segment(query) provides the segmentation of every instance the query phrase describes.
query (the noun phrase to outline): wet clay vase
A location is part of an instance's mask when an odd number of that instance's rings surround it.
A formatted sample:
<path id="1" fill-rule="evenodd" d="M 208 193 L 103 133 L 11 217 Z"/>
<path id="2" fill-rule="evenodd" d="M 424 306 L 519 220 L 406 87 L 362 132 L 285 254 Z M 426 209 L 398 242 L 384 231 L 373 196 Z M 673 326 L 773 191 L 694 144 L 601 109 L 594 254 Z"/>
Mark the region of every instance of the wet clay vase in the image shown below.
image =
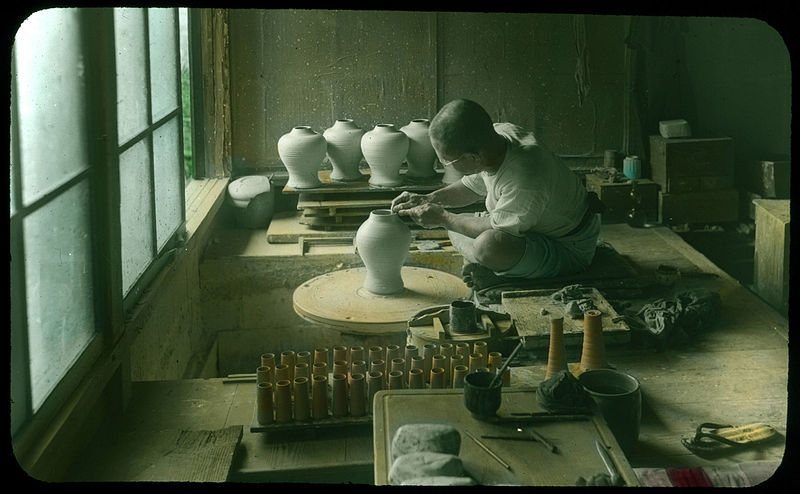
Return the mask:
<path id="1" fill-rule="evenodd" d="M 273 388 L 271 382 L 263 382 L 258 384 L 257 391 L 257 419 L 259 424 L 263 425 L 272 424 L 274 421 L 273 396 Z"/>
<path id="2" fill-rule="evenodd" d="M 329 414 L 328 409 L 328 381 L 327 374 L 323 375 L 314 375 L 312 378 L 312 419 L 317 420 L 327 418 Z"/>
<path id="3" fill-rule="evenodd" d="M 436 172 L 434 168 L 437 158 L 429 136 L 429 127 L 430 121 L 427 119 L 413 119 L 406 125 L 399 129 L 408 137 L 409 145 L 406 160 L 408 167 L 406 175 L 410 178 L 429 178 L 435 176 Z"/>
<path id="4" fill-rule="evenodd" d="M 563 317 L 555 317 L 550 319 L 550 333 L 547 365 L 545 375 L 545 380 L 561 370 L 568 370 L 563 333 Z"/>
<path id="5" fill-rule="evenodd" d="M 309 381 L 307 377 L 296 377 L 293 382 L 294 386 L 293 394 L 294 398 L 294 419 L 297 421 L 307 421 L 311 419 L 311 406 L 309 396 Z"/>
<path id="6" fill-rule="evenodd" d="M 407 136 L 392 124 L 377 124 L 373 129 L 365 133 L 361 140 L 361 149 L 370 171 L 369 183 L 376 186 L 391 187 L 401 185 L 403 181 L 400 171 L 402 164 L 406 158 L 409 147 L 409 141 Z"/>
<path id="7" fill-rule="evenodd" d="M 337 181 L 357 181 L 363 176 L 359 170 L 359 165 L 363 156 L 361 149 L 361 140 L 364 134 L 364 130 L 360 128 L 350 119 L 337 119 L 332 126 L 323 132 L 327 145 L 327 155 L 332 167 L 331 179 Z"/>
<path id="8" fill-rule="evenodd" d="M 291 382 L 288 380 L 277 380 L 274 394 L 275 416 L 276 423 L 286 424 L 292 421 L 292 395 Z"/>
<path id="9" fill-rule="evenodd" d="M 366 414 L 366 384 L 365 375 L 360 373 L 355 373 L 350 375 L 349 392 L 350 415 L 354 417 L 360 417 Z"/>
<path id="10" fill-rule="evenodd" d="M 320 187 L 322 184 L 319 178 L 318 174 L 327 151 L 327 143 L 324 137 L 308 126 L 296 126 L 289 132 L 280 137 L 277 145 L 279 157 L 285 166 L 289 174 L 289 180 L 285 186 L 296 189 L 304 189 Z"/>
<path id="11" fill-rule="evenodd" d="M 365 265 L 366 273 L 362 288 L 373 294 L 380 295 L 391 295 L 400 293 L 405 289 L 402 277 L 402 268 L 408 256 L 412 237 L 409 227 L 402 221 L 398 215 L 387 209 L 378 209 L 371 212 L 368 218 L 359 226 L 354 239 L 356 250 Z"/>
<path id="12" fill-rule="evenodd" d="M 601 315 L 603 314 L 598 310 L 589 310 L 584 313 L 584 329 L 581 359 L 579 369 L 581 372 L 589 370 L 606 368 L 607 367 Z"/>
<path id="13" fill-rule="evenodd" d="M 465 406 L 476 419 L 483 420 L 488 420 L 496 416 L 496 412 L 501 407 L 502 393 L 501 382 L 498 378 L 490 388 L 490 384 L 496 374 L 484 371 L 469 372 L 464 380 L 464 402 Z"/>
<path id="14" fill-rule="evenodd" d="M 629 454 L 638 439 L 642 412 L 642 399 L 639 381 L 634 377 L 626 373 L 610 369 L 597 369 L 585 371 L 579 375 L 578 381 L 591 397 L 602 414 L 624 453 Z"/>

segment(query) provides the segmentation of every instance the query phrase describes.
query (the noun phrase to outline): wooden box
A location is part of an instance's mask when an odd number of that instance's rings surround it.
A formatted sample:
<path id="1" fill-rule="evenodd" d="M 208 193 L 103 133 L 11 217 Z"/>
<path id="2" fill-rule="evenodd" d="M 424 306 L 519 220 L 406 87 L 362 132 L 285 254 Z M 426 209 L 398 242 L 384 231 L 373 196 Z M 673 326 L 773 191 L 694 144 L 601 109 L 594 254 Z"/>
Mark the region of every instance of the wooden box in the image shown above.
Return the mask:
<path id="1" fill-rule="evenodd" d="M 754 265 L 754 286 L 757 293 L 771 305 L 785 314 L 788 309 L 790 246 L 790 200 L 758 199 L 753 201 L 755 206 L 755 242 Z"/>
<path id="2" fill-rule="evenodd" d="M 715 223 L 736 222 L 739 217 L 739 189 L 725 189 L 723 190 L 677 193 L 671 193 L 659 192 L 659 222 L 670 225 L 690 223 Z"/>
<path id="3" fill-rule="evenodd" d="M 659 136 L 650 136 L 650 163 L 652 180 L 661 186 L 663 192 L 671 193 L 684 192 L 693 192 L 705 190 L 716 190 L 733 187 L 734 167 L 734 150 L 733 139 L 728 137 L 710 138 L 677 138 L 669 139 Z"/>
<path id="4" fill-rule="evenodd" d="M 741 185 L 744 189 L 759 195 L 764 198 L 777 199 L 790 199 L 790 193 L 791 178 L 790 167 L 791 165 L 789 160 L 777 161 L 764 160 L 749 163 L 743 178 Z"/>
<path id="5" fill-rule="evenodd" d="M 627 221 L 628 213 L 634 205 L 630 196 L 632 185 L 631 181 L 617 182 L 608 182 L 599 174 L 587 174 L 586 179 L 587 190 L 597 193 L 602 202 L 606 205 L 606 211 L 601 215 L 603 223 L 621 223 Z M 656 221 L 658 214 L 658 184 L 648 179 L 639 179 L 636 184 L 642 201 L 642 207 L 649 221 Z"/>

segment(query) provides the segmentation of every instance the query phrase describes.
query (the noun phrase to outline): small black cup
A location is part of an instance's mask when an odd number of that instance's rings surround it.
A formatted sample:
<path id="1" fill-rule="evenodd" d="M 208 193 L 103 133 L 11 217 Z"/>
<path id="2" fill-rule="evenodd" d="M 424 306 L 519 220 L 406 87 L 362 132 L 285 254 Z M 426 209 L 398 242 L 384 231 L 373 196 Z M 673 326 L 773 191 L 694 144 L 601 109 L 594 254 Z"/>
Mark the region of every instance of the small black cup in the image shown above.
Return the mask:
<path id="1" fill-rule="evenodd" d="M 496 412 L 500 408 L 502 396 L 502 379 L 497 379 L 494 385 L 490 388 L 489 386 L 495 375 L 494 373 L 480 370 L 465 375 L 463 394 L 464 394 L 464 404 L 474 417 L 480 420 L 487 420 L 496 417 Z"/>

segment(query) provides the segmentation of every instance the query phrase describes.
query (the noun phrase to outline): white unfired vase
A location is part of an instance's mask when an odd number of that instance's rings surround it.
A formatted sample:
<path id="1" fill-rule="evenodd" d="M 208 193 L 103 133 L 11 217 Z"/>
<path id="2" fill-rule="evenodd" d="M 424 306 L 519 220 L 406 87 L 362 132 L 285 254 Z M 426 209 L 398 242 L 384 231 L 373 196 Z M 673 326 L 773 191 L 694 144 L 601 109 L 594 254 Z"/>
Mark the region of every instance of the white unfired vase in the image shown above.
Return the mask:
<path id="1" fill-rule="evenodd" d="M 413 119 L 406 125 L 400 129 L 409 139 L 409 147 L 406 159 L 408 165 L 407 176 L 415 178 L 428 178 L 437 174 L 434 167 L 437 158 L 429 136 L 429 125 L 430 121 L 427 119 Z"/>
<path id="2" fill-rule="evenodd" d="M 388 209 L 378 209 L 371 212 L 368 219 L 364 221 L 358 229 L 354 241 L 357 252 L 364 263 L 366 270 L 366 275 L 362 288 L 373 294 L 382 295 L 389 295 L 402 292 L 404 288 L 401 270 L 407 258 L 412 237 L 410 230 L 397 214 Z"/>
<path id="3" fill-rule="evenodd" d="M 298 189 L 316 188 L 322 185 L 318 174 L 327 151 L 327 144 L 324 136 L 314 131 L 308 126 L 296 126 L 289 132 L 278 139 L 278 153 L 289 174 L 289 179 L 287 183 L 287 187 Z"/>
<path id="4" fill-rule="evenodd" d="M 393 124 L 377 124 L 373 129 L 365 133 L 361 141 L 361 147 L 363 155 L 370 169 L 370 184 L 378 186 L 394 186 L 401 185 L 403 181 L 400 172 L 401 166 L 407 155 L 409 147 L 408 137 L 402 132 L 396 129 Z"/>
<path id="5" fill-rule="evenodd" d="M 331 179 L 338 181 L 357 181 L 363 176 L 359 170 L 359 165 L 363 156 L 361 149 L 361 140 L 364 134 L 364 130 L 360 128 L 350 119 L 337 119 L 332 126 L 324 131 L 323 136 L 327 143 L 327 156 L 332 166 Z"/>

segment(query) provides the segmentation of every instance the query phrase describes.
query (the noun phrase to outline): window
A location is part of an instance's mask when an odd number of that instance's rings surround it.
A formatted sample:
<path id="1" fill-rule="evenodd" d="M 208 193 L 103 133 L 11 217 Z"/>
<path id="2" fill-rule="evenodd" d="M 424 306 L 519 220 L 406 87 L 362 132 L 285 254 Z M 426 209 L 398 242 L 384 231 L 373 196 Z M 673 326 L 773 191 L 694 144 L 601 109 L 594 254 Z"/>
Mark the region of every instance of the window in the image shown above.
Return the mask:
<path id="1" fill-rule="evenodd" d="M 41 409 L 68 372 L 121 314 L 109 314 L 109 305 L 122 312 L 132 305 L 183 234 L 185 158 L 184 116 L 182 109 L 182 71 L 180 49 L 179 8 L 142 8 L 96 9 L 57 8 L 35 12 L 22 23 L 16 35 L 12 55 L 11 107 L 10 206 L 12 356 L 11 369 L 12 433 Z M 115 48 L 103 57 L 103 43 Z M 110 145 L 97 144 L 109 139 Z"/>

